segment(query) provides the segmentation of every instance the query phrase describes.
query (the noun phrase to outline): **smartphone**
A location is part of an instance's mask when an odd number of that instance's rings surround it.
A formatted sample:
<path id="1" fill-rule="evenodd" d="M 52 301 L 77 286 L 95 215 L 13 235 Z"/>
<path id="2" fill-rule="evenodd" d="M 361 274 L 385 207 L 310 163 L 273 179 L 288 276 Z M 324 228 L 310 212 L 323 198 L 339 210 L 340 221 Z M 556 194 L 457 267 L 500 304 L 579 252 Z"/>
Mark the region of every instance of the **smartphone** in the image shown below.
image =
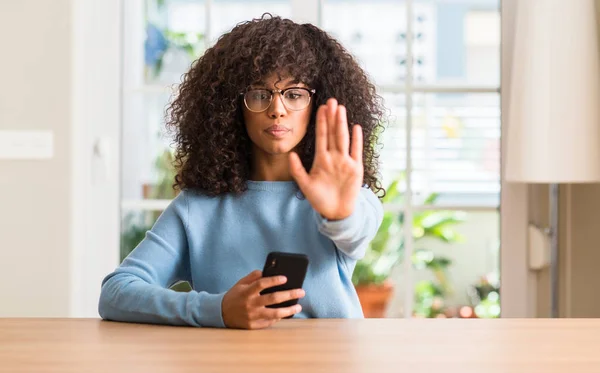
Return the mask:
<path id="1" fill-rule="evenodd" d="M 301 254 L 278 252 L 271 252 L 267 256 L 263 270 L 263 277 L 277 276 L 282 275 L 287 278 L 287 282 L 284 284 L 265 289 L 260 294 L 267 294 L 279 291 L 289 290 L 302 288 L 309 262 L 308 258 L 305 254 Z M 272 308 L 288 307 L 298 303 L 298 298 L 266 307 Z"/>

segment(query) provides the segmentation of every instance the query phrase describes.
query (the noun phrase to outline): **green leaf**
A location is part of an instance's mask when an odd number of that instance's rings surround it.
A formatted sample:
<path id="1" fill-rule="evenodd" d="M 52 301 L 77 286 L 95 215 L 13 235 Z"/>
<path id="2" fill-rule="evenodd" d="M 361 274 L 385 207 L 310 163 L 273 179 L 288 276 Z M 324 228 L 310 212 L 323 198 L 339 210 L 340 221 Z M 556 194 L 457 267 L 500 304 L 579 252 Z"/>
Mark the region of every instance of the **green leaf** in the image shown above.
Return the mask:
<path id="1" fill-rule="evenodd" d="M 400 194 L 399 190 L 398 189 L 399 180 L 394 180 L 386 189 L 386 195 L 383 197 L 382 202 L 385 203 L 389 203 L 393 202 L 397 199 Z"/>
<path id="2" fill-rule="evenodd" d="M 158 77 L 159 76 L 161 71 L 162 71 L 163 61 L 163 55 L 161 55 L 156 61 L 153 67 L 153 72 L 154 78 Z"/>
<path id="3" fill-rule="evenodd" d="M 192 45 L 188 44 L 184 45 L 181 47 L 188 53 L 191 58 L 195 57 L 194 54 L 194 47 Z"/>
<path id="4" fill-rule="evenodd" d="M 437 238 L 447 243 L 451 243 L 462 242 L 464 241 L 464 237 L 460 234 L 450 228 L 450 227 L 443 226 L 441 227 L 437 227 L 428 230 L 428 236 Z"/>
<path id="5" fill-rule="evenodd" d="M 144 224 L 144 214 L 138 214 L 130 213 L 125 217 L 123 226 L 127 228 L 121 233 L 120 252 L 120 261 L 124 260 L 137 246 L 145 237 L 147 232 L 152 228 L 152 225 L 148 225 Z"/>
<path id="6" fill-rule="evenodd" d="M 459 212 L 449 211 L 431 211 L 428 215 L 424 216 L 420 221 L 420 225 L 421 223 L 425 229 L 433 229 L 448 225 L 455 225 L 464 222 L 464 215 Z"/>
<path id="7" fill-rule="evenodd" d="M 171 286 L 170 289 L 175 291 L 178 292 L 188 292 L 192 290 L 191 285 L 186 281 L 182 281 L 184 282 L 179 282 Z"/>
<path id="8" fill-rule="evenodd" d="M 438 197 L 439 197 L 439 193 L 431 193 L 426 199 L 424 202 L 425 205 L 430 205 L 434 204 Z"/>
<path id="9" fill-rule="evenodd" d="M 397 213 L 385 212 L 382 223 L 376 235 L 371 242 L 363 259 L 358 262 L 353 273 L 352 281 L 355 285 L 362 284 L 380 284 L 388 278 L 391 272 L 401 260 L 404 254 L 403 226 L 405 222 L 405 213 Z M 420 311 L 427 317 L 433 317 L 443 311 L 443 296 L 450 291 L 450 283 L 446 276 L 446 270 L 452 263 L 449 258 L 434 255 L 430 250 L 416 249 L 411 260 L 414 267 L 431 271 L 436 280 L 417 283 L 415 311 L 418 315 Z M 465 220 L 464 213 L 454 211 L 436 210 L 415 211 L 413 217 L 412 234 L 415 242 L 425 238 L 433 239 L 447 243 L 457 242 L 463 237 L 455 230 L 455 226 Z M 404 193 L 399 189 L 406 173 L 401 172 L 397 178 L 391 182 L 387 188 L 383 203 L 402 203 Z M 424 204 L 433 205 L 439 197 L 439 193 L 432 193 L 426 197 Z"/>
<path id="10" fill-rule="evenodd" d="M 432 260 L 427 263 L 427 267 L 434 270 L 441 270 L 447 268 L 452 262 L 449 258 L 443 257 L 434 257 Z"/>
<path id="11" fill-rule="evenodd" d="M 389 229 L 394 222 L 394 217 L 392 213 L 386 212 L 383 219 L 382 223 L 376 235 L 372 241 L 370 245 L 372 250 L 379 253 L 383 252 L 389 239 L 390 235 Z"/>

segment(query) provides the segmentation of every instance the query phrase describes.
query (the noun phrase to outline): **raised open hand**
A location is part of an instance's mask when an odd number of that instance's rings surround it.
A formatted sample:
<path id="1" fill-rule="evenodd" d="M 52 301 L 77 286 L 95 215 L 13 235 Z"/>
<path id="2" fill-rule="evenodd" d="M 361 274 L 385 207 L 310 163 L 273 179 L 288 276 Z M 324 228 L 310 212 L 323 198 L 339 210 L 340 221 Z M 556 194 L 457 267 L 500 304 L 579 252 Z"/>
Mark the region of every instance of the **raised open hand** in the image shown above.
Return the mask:
<path id="1" fill-rule="evenodd" d="M 319 107 L 316 117 L 316 148 L 314 161 L 310 173 L 306 172 L 297 154 L 293 152 L 290 155 L 290 167 L 292 175 L 295 179 L 304 195 L 316 211 L 329 220 L 339 220 L 348 217 L 353 211 L 356 199 L 361 187 L 364 172 L 362 159 L 363 145 L 362 130 L 360 125 L 354 125 L 351 148 L 349 153 L 349 135 L 346 111 L 344 105 L 338 105 L 336 99 L 329 99 L 326 104 Z"/>

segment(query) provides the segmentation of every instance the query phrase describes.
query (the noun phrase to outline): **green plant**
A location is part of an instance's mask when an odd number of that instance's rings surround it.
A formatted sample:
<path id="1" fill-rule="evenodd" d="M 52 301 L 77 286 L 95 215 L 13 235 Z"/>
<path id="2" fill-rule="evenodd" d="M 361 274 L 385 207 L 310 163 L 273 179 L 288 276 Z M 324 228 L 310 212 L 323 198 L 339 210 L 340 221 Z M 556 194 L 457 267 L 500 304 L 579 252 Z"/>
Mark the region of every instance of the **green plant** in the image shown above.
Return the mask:
<path id="1" fill-rule="evenodd" d="M 413 216 L 412 231 L 415 249 L 411 259 L 413 266 L 418 269 L 431 271 L 436 281 L 423 281 L 416 284 L 415 289 L 415 312 L 427 317 L 434 317 L 436 307 L 440 302 L 451 290 L 447 275 L 447 267 L 451 264 L 451 260 L 443 256 L 437 256 L 431 251 L 421 246 L 428 239 L 434 239 L 448 244 L 461 241 L 463 237 L 455 231 L 454 226 L 464 221 L 465 213 L 458 211 L 427 210 L 415 212 Z M 378 285 L 387 280 L 394 268 L 404 255 L 404 235 L 402 230 L 406 214 L 386 211 L 381 225 L 376 235 L 370 244 L 364 258 L 357 263 L 353 276 L 353 282 L 356 286 L 372 284 Z M 404 174 L 402 174 L 387 187 L 382 203 L 402 203 L 404 196 L 399 190 L 399 186 L 403 180 Z M 434 204 L 439 195 L 433 192 L 423 203 L 430 205 Z"/>
<path id="2" fill-rule="evenodd" d="M 168 28 L 168 16 L 169 8 L 164 0 L 154 0 L 152 1 L 146 1 L 146 39 L 144 44 L 145 54 L 146 74 L 152 74 L 153 79 L 159 76 L 163 67 L 164 56 L 170 50 L 179 49 L 187 53 L 188 57 L 192 60 L 197 59 L 204 52 L 205 44 L 205 34 L 200 32 L 180 32 L 174 31 Z"/>
<path id="3" fill-rule="evenodd" d="M 126 215 L 123 221 L 123 227 L 125 227 L 121 234 L 120 251 L 120 257 L 121 261 L 125 259 L 145 237 L 147 231 L 151 229 L 154 223 L 160 215 L 161 211 L 157 211 L 149 212 L 143 211 L 141 212 L 131 212 Z M 151 186 L 150 198 L 157 199 L 171 199 L 175 197 L 177 192 L 173 187 L 175 172 L 173 165 L 173 154 L 170 149 L 166 149 L 155 159 L 155 169 L 158 173 L 157 182 Z M 180 282 L 171 287 L 172 290 L 184 292 L 191 290 L 190 285 L 186 282 Z"/>
<path id="4" fill-rule="evenodd" d="M 173 188 L 176 172 L 174 166 L 173 167 L 174 157 L 173 152 L 169 149 L 165 149 L 156 159 L 154 164 L 157 175 L 157 182 L 153 184 L 151 189 L 150 198 L 159 199 L 172 199 L 177 195 L 177 191 Z"/>
<path id="5" fill-rule="evenodd" d="M 414 315 L 418 317 L 434 318 L 443 313 L 445 308 L 444 303 L 444 298 L 446 294 L 442 287 L 431 281 L 419 281 L 415 286 L 415 290 Z"/>
<path id="6" fill-rule="evenodd" d="M 394 267 L 402 257 L 404 252 L 404 243 L 402 229 L 405 216 L 403 212 L 398 213 L 390 211 L 386 211 L 381 225 L 376 235 L 370 244 L 363 259 L 359 261 L 353 274 L 353 281 L 354 285 L 380 284 L 386 280 Z M 414 213 L 413 218 L 413 240 L 416 247 L 412 260 L 417 267 L 425 267 L 434 270 L 438 270 L 450 264 L 449 259 L 435 256 L 429 250 L 419 247 L 420 241 L 426 238 L 431 238 L 447 243 L 459 242 L 463 237 L 453 229 L 453 226 L 464 221 L 465 213 L 458 211 L 439 211 L 427 210 Z M 402 204 L 403 196 L 399 190 L 399 186 L 403 178 L 403 173 L 399 178 L 393 181 L 386 190 L 386 195 L 383 199 L 382 203 L 395 203 Z M 427 205 L 433 205 L 440 195 L 433 193 L 423 202 Z M 442 280 L 442 273 L 435 275 Z"/>
<path id="7" fill-rule="evenodd" d="M 144 238 L 148 230 L 153 226 L 146 221 L 144 212 L 138 213 L 130 212 L 124 217 L 122 225 L 125 229 L 121 232 L 120 243 L 120 261 L 123 261 L 131 252 Z"/>
<path id="8" fill-rule="evenodd" d="M 496 318 L 500 316 L 500 286 L 498 276 L 494 274 L 490 274 L 482 277 L 470 288 L 471 303 L 474 305 L 474 311 L 478 318 Z"/>
<path id="9" fill-rule="evenodd" d="M 178 32 L 167 29 L 159 29 L 155 24 L 148 23 L 147 40 L 152 40 L 154 44 L 147 43 L 147 49 L 146 53 L 150 53 L 153 55 L 146 60 L 147 66 L 151 71 L 154 78 L 158 77 L 162 71 L 164 56 L 169 49 L 179 49 L 185 51 L 191 61 L 196 59 L 204 52 L 204 34 L 197 32 Z M 158 43 L 160 45 L 154 45 Z"/>
<path id="10" fill-rule="evenodd" d="M 120 251 L 121 261 L 137 246 L 145 236 L 146 232 L 152 228 L 152 226 L 162 211 L 154 211 L 152 212 L 130 212 L 124 217 L 122 226 L 126 227 L 121 234 Z M 150 192 L 148 198 L 155 199 L 173 199 L 176 195 L 176 191 L 173 187 L 175 172 L 173 165 L 174 156 L 170 149 L 165 149 L 155 160 L 154 164 L 157 175 L 157 182 L 150 186 Z"/>

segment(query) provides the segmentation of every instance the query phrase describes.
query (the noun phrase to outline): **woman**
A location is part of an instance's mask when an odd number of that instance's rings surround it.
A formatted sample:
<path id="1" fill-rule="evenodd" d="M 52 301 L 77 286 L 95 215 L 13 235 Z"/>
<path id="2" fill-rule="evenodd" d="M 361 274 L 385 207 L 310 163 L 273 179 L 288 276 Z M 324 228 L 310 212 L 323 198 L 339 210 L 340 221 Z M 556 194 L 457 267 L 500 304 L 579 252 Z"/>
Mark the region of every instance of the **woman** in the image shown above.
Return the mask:
<path id="1" fill-rule="evenodd" d="M 275 17 L 265 17 L 238 25 L 219 39 L 190 69 L 168 111 L 168 126 L 175 134 L 177 175 L 175 183 L 180 192 L 160 217 L 144 239 L 116 270 L 103 280 L 98 312 L 104 319 L 132 322 L 255 329 L 268 327 L 288 316 L 330 318 L 362 317 L 361 307 L 351 281 L 353 269 L 379 228 L 383 214 L 381 204 L 375 193 L 384 192 L 378 180 L 376 147 L 382 113 L 379 98 L 364 72 L 338 42 L 314 26 Z M 260 295 L 261 290 L 284 283 L 286 278 L 261 276 L 260 269 L 271 250 L 307 254 L 310 263 L 303 288 Z M 186 294 L 173 291 L 168 287 L 179 281 L 188 281 L 194 289 Z M 278 309 L 267 306 L 298 298 L 300 304 Z"/>

